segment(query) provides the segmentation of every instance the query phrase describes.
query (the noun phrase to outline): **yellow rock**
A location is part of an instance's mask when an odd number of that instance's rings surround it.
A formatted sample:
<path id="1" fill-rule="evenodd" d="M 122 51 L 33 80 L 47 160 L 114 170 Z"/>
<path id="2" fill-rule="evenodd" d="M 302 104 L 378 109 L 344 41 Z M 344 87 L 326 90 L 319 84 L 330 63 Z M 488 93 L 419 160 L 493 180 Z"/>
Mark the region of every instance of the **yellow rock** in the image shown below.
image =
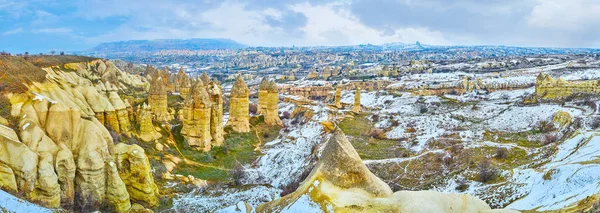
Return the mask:
<path id="1" fill-rule="evenodd" d="M 212 138 L 210 128 L 210 121 L 212 104 L 206 88 L 201 81 L 192 86 L 191 92 L 186 99 L 184 103 L 183 116 L 183 125 L 181 131 L 181 133 L 184 137 L 187 144 L 194 149 L 204 151 L 210 151 Z"/>
<path id="2" fill-rule="evenodd" d="M 309 175 L 301 184 L 296 191 L 283 197 L 270 202 L 261 204 L 256 208 L 256 212 L 283 212 L 287 209 L 294 208 L 293 205 L 309 202 L 318 204 L 313 208 L 324 209 L 334 212 L 401 212 L 405 213 L 420 212 L 432 212 L 436 213 L 455 212 L 517 212 L 509 210 L 493 210 L 483 201 L 467 194 L 448 194 L 430 191 L 400 191 L 393 194 L 388 185 L 372 174 L 362 162 L 358 154 L 340 130 L 336 130 L 327 143 L 318 162 Z M 310 200 L 296 203 L 300 198 Z"/>
<path id="3" fill-rule="evenodd" d="M 17 184 L 15 179 L 15 175 L 12 169 L 7 165 L 3 163 L 0 163 L 0 188 L 6 191 L 11 192 L 16 192 L 18 191 Z"/>
<path id="4" fill-rule="evenodd" d="M 160 138 L 163 136 L 158 132 L 157 132 L 152 123 L 152 116 L 150 107 L 144 103 L 142 106 L 138 107 L 137 120 L 140 128 L 139 137 L 141 139 L 146 142 L 149 142 Z"/>
<path id="5" fill-rule="evenodd" d="M 117 162 L 117 166 L 119 173 L 119 175 L 127 187 L 127 190 L 131 199 L 135 201 L 140 202 L 149 207 L 153 207 L 158 205 L 158 197 L 159 193 L 151 172 L 151 166 L 144 152 L 144 149 L 137 145 L 129 145 L 120 143 L 115 146 L 115 158 Z"/>
<path id="6" fill-rule="evenodd" d="M 268 86 L 267 90 L 266 105 L 266 110 L 264 114 L 264 120 L 267 125 L 274 126 L 283 126 L 283 124 L 279 116 L 278 107 L 279 98 L 277 85 L 275 82 L 271 81 Z"/>
<path id="7" fill-rule="evenodd" d="M 127 191 L 125 183 L 121 179 L 118 172 L 116 164 L 113 162 L 109 162 L 106 167 L 107 179 L 106 199 L 112 208 L 115 212 L 127 212 L 131 208 L 131 204 L 129 195 Z"/>
<path id="8" fill-rule="evenodd" d="M 361 93 L 360 92 L 360 88 L 358 87 L 356 87 L 355 91 L 354 102 L 353 106 L 352 111 L 357 114 L 361 112 L 361 106 L 360 97 Z"/>
<path id="9" fill-rule="evenodd" d="M 56 208 L 60 207 L 61 202 L 60 191 L 60 187 L 58 183 L 58 178 L 54 170 L 54 166 L 52 164 L 52 155 L 46 152 L 41 155 L 39 159 L 37 179 L 35 190 L 28 196 L 32 200 L 42 204 L 44 206 L 52 208 Z"/>
<path id="10" fill-rule="evenodd" d="M 342 108 L 341 101 L 341 97 L 342 87 L 341 83 L 336 87 L 335 94 L 334 106 L 338 108 Z"/>
<path id="11" fill-rule="evenodd" d="M 269 84 L 269 80 L 266 79 L 268 78 L 263 78 L 260 83 L 259 85 L 258 92 L 258 99 L 257 114 L 263 114 L 266 112 L 267 108 L 267 102 L 268 96 L 269 90 L 268 92 Z"/>
<path id="12" fill-rule="evenodd" d="M 554 116 L 552 121 L 555 123 L 556 123 L 561 127 L 569 126 L 571 124 L 572 120 L 571 116 L 568 112 L 562 111 L 558 111 Z"/>
<path id="13" fill-rule="evenodd" d="M 308 73 L 308 74 L 306 78 L 309 79 L 314 79 L 318 78 L 318 74 L 314 68 Z"/>
<path id="14" fill-rule="evenodd" d="M 328 79 L 331 75 L 332 77 L 332 72 L 330 67 L 328 64 L 324 69 L 322 73 L 322 78 L 324 79 Z"/>
<path id="15" fill-rule="evenodd" d="M 165 84 L 165 80 L 161 77 L 156 78 L 158 79 L 153 79 L 152 84 L 151 82 L 150 89 L 148 95 L 148 105 L 150 106 L 155 120 L 163 122 L 171 120 L 171 116 L 168 111 L 167 100 L 167 89 Z"/>
<path id="16" fill-rule="evenodd" d="M 61 144 L 60 151 L 57 152 L 55 161 L 55 170 L 56 170 L 61 193 L 61 206 L 72 206 L 74 201 L 75 193 L 75 184 L 74 182 L 76 170 L 76 166 L 71 151 L 63 144 Z"/>
<path id="17" fill-rule="evenodd" d="M 222 90 L 220 85 L 218 81 L 214 80 L 208 86 L 207 90 L 209 94 L 212 104 L 210 122 L 210 131 L 212 139 L 212 146 L 222 146 L 224 142 L 223 132 L 223 103 Z"/>
<path id="18" fill-rule="evenodd" d="M 234 132 L 250 132 L 249 123 L 249 89 L 240 74 L 234 84 L 232 88 L 230 102 L 230 109 L 229 118 L 226 125 L 227 127 L 231 127 Z"/>

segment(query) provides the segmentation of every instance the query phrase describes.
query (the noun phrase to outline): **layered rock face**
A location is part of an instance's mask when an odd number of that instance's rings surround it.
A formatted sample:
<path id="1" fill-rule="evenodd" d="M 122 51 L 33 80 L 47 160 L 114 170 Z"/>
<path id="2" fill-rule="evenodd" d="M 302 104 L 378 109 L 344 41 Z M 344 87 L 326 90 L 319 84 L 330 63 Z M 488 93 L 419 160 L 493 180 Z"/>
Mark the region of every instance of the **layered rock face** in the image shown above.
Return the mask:
<path id="1" fill-rule="evenodd" d="M 177 82 L 176 91 L 179 92 L 180 96 L 184 99 L 188 97 L 187 96 L 190 91 L 191 86 L 191 82 L 189 77 L 181 67 L 177 75 Z"/>
<path id="2" fill-rule="evenodd" d="M 360 88 L 358 87 L 356 87 L 355 92 L 354 101 L 352 111 L 357 114 L 361 112 L 361 107 L 360 97 L 361 93 L 360 92 Z"/>
<path id="3" fill-rule="evenodd" d="M 154 119 L 154 120 L 164 122 L 171 120 L 171 116 L 168 111 L 167 98 L 167 89 L 164 81 L 162 77 L 155 78 L 157 79 L 152 79 L 148 95 L 148 104 L 150 105 Z"/>
<path id="4" fill-rule="evenodd" d="M 206 88 L 202 81 L 198 81 L 192 88 L 191 92 L 185 100 L 183 112 L 183 125 L 181 133 L 185 138 L 187 144 L 194 149 L 198 150 L 207 151 L 211 150 L 211 144 L 212 138 L 210 129 L 211 119 L 210 121 L 211 115 L 212 103 Z"/>
<path id="5" fill-rule="evenodd" d="M 557 81 L 548 74 L 544 73 L 540 73 L 536 79 L 535 92 L 538 98 L 552 99 L 556 99 L 565 98 L 572 95 L 577 94 L 600 94 L 600 81 L 596 80 L 592 80 L 572 82 L 566 81 L 565 79 L 559 78 Z"/>
<path id="6" fill-rule="evenodd" d="M 296 191 L 281 198 L 258 206 L 255 212 L 282 212 L 301 209 L 306 212 L 401 212 L 405 213 L 418 212 L 481 212 L 517 212 L 509 210 L 493 210 L 483 201 L 475 197 L 464 194 L 449 194 L 430 191 L 400 191 L 393 193 L 389 186 L 370 172 L 341 130 L 335 130 L 324 149 L 318 162 L 309 175 L 301 184 Z"/>
<path id="7" fill-rule="evenodd" d="M 268 86 L 267 90 L 266 105 L 266 110 L 264 114 L 264 120 L 267 125 L 274 126 L 283 126 L 283 124 L 279 116 L 278 109 L 279 96 L 278 91 L 277 85 L 275 82 L 271 81 Z"/>
<path id="8" fill-rule="evenodd" d="M 129 129 L 129 123 L 123 120 L 129 116 L 128 112 L 124 115 L 117 112 L 127 106 L 116 93 L 120 90 L 128 90 L 138 86 L 142 89 L 141 81 L 118 70 L 109 61 L 96 60 L 91 62 L 69 63 L 62 66 L 42 68 L 46 73 L 46 80 L 42 82 L 22 82 L 29 90 L 22 93 L 1 94 L 9 97 L 12 108 L 11 115 L 19 119 L 17 131 L 0 124 L 0 178 L 0 184 L 23 195 L 28 199 L 44 206 L 54 208 L 61 207 L 89 211 L 96 211 L 101 203 L 117 212 L 127 212 L 131 204 L 129 196 L 132 193 L 123 182 L 125 178 L 118 173 L 119 168 L 115 163 L 115 146 L 108 131 L 96 116 L 106 118 L 108 125 L 123 132 Z M 137 172 L 141 176 L 151 177 L 150 169 Z M 91 83 L 91 79 L 98 80 L 95 86 Z M 155 195 L 148 195 L 146 199 L 151 198 L 157 199 Z M 144 162 L 145 167 L 149 168 L 149 162 Z M 106 112 L 114 112 L 115 117 Z"/>
<path id="9" fill-rule="evenodd" d="M 267 102 L 268 96 L 269 90 L 268 92 L 269 86 L 269 81 L 265 78 L 263 78 L 260 83 L 259 85 L 258 92 L 258 99 L 257 114 L 263 114 L 266 112 L 267 108 Z"/>
<path id="10" fill-rule="evenodd" d="M 226 127 L 231 127 L 234 132 L 250 132 L 249 123 L 249 91 L 248 87 L 243 79 L 240 74 L 236 80 L 232 88 L 231 92 L 230 105 L 230 109 L 229 118 L 227 122 Z"/>
<path id="11" fill-rule="evenodd" d="M 129 145 L 121 143 L 116 145 L 114 153 L 116 159 L 119 176 L 120 176 L 126 186 L 128 192 L 131 199 L 151 207 L 158 205 L 158 198 L 159 192 L 152 175 L 149 161 L 144 152 L 144 149 L 137 145 Z"/>

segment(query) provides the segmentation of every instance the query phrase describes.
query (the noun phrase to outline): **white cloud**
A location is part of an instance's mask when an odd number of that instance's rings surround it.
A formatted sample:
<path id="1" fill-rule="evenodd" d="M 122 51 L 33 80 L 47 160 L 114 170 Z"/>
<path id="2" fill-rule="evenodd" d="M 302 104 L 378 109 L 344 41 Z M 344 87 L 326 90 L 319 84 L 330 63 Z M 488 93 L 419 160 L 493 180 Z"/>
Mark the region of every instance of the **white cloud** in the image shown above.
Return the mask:
<path id="1" fill-rule="evenodd" d="M 11 30 L 3 32 L 2 35 L 11 35 L 23 32 L 23 28 L 19 28 L 21 27 Z"/>
<path id="2" fill-rule="evenodd" d="M 533 27 L 558 30 L 573 31 L 588 30 L 592 27 L 598 27 L 600 24 L 600 5 L 598 1 L 594 0 L 572 0 L 568 1 L 560 0 L 538 0 L 536 5 L 527 18 L 528 24 Z"/>
<path id="3" fill-rule="evenodd" d="M 441 32 L 422 27 L 395 28 L 390 35 L 374 28 L 362 24 L 349 10 L 345 9 L 344 4 L 311 5 L 306 3 L 291 6 L 292 11 L 303 13 L 308 19 L 307 25 L 302 28 L 306 35 L 302 40 L 302 45 L 349 45 L 370 43 L 373 44 L 380 44 L 390 42 L 403 42 L 412 43 L 416 41 L 432 44 L 446 44 L 450 43 L 446 40 Z"/>

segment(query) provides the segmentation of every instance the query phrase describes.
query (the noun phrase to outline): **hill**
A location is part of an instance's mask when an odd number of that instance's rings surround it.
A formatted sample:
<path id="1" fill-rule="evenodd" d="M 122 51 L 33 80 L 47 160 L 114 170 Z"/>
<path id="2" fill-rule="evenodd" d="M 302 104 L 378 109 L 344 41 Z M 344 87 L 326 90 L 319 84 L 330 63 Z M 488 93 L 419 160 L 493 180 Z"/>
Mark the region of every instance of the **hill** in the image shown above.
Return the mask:
<path id="1" fill-rule="evenodd" d="M 246 45 L 237 42 L 229 39 L 213 38 L 201 39 L 170 39 L 148 40 L 133 40 L 103 43 L 89 51 L 92 52 L 144 52 L 166 50 L 194 50 L 217 49 L 237 49 L 246 47 Z"/>

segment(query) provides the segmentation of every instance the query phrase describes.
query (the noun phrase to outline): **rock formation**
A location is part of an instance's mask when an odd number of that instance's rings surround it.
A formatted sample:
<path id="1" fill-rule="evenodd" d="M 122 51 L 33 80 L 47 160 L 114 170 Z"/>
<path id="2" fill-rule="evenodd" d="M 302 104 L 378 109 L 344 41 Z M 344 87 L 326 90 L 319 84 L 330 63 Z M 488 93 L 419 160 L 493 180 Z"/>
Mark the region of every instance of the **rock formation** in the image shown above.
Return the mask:
<path id="1" fill-rule="evenodd" d="M 310 72 L 307 74 L 306 79 L 314 79 L 318 78 L 318 74 L 319 75 L 313 67 Z"/>
<path id="2" fill-rule="evenodd" d="M 308 212 L 314 211 L 337 212 L 401 212 L 405 213 L 418 212 L 515 212 L 510 210 L 493 210 L 483 201 L 475 197 L 464 194 L 449 194 L 431 191 L 400 191 L 393 193 L 389 186 L 370 172 L 341 130 L 335 130 L 322 152 L 321 157 L 309 175 L 301 184 L 296 191 L 283 197 L 267 203 L 262 204 L 257 207 L 256 212 L 282 212 L 294 210 Z"/>
<path id="3" fill-rule="evenodd" d="M 223 132 L 223 105 L 222 88 L 217 80 L 214 80 L 208 84 L 207 90 L 211 100 L 212 104 L 210 120 L 210 131 L 212 139 L 212 146 L 222 146 L 224 142 Z"/>
<path id="4" fill-rule="evenodd" d="M 332 76 L 332 71 L 329 65 L 325 67 L 322 73 L 322 78 L 326 80 L 327 79 L 331 76 Z"/>
<path id="5" fill-rule="evenodd" d="M 236 80 L 233 86 L 231 91 L 230 104 L 230 109 L 229 118 L 227 122 L 226 127 L 231 127 L 234 132 L 250 132 L 249 123 L 249 90 L 246 84 L 241 75 L 239 75 Z"/>
<path id="6" fill-rule="evenodd" d="M 540 73 L 536 79 L 535 92 L 537 97 L 547 99 L 556 99 L 565 98 L 572 95 L 579 94 L 600 94 L 600 81 L 596 80 L 592 80 L 573 82 L 569 82 L 562 78 L 556 80 L 548 74 L 544 73 Z"/>
<path id="7" fill-rule="evenodd" d="M 207 90 L 202 81 L 198 81 L 195 85 L 193 85 L 190 93 L 184 102 L 183 115 L 183 126 L 180 133 L 185 137 L 186 144 L 196 150 L 209 151 L 211 148 L 211 144 L 212 138 L 210 129 L 212 104 Z"/>
<path id="8" fill-rule="evenodd" d="M 152 79 L 148 95 L 148 104 L 151 108 L 152 113 L 154 118 L 154 120 L 164 122 L 171 120 L 171 117 L 168 111 L 167 98 L 167 90 L 166 86 L 162 77 L 158 77 L 157 79 Z"/>
<path id="9" fill-rule="evenodd" d="M 137 145 L 129 145 L 121 143 L 115 146 L 115 156 L 119 175 L 123 181 L 127 188 L 127 190 L 131 199 L 152 207 L 157 205 L 159 192 L 151 172 L 151 166 L 145 154 L 144 149 Z"/>
<path id="10" fill-rule="evenodd" d="M 268 91 L 269 85 L 269 80 L 266 79 L 268 78 L 263 78 L 260 83 L 259 85 L 258 92 L 258 99 L 257 110 L 257 114 L 263 114 L 266 112 L 267 106 L 268 93 L 270 92 Z"/>
<path id="11" fill-rule="evenodd" d="M 139 127 L 139 133 L 138 137 L 143 140 L 143 141 L 148 142 L 161 138 L 163 136 L 158 132 L 157 132 L 152 122 L 152 113 L 150 108 L 146 103 L 142 103 L 144 104 L 138 107 L 137 116 L 136 120 L 137 120 Z"/>
<path id="12" fill-rule="evenodd" d="M 291 81 L 295 81 L 296 77 L 295 79 L 294 71 L 292 70 L 290 70 L 289 75 L 287 78 L 287 80 Z"/>
<path id="13" fill-rule="evenodd" d="M 124 178 L 117 173 L 122 167 L 112 167 L 115 163 L 115 146 L 112 138 L 104 123 L 122 132 L 129 131 L 129 110 L 122 110 L 128 107 L 117 94 L 118 90 L 141 89 L 145 86 L 140 80 L 121 72 L 108 61 L 93 60 L 89 62 L 68 63 L 60 66 L 37 68 L 46 79 L 38 81 L 26 81 L 20 82 L 28 89 L 17 92 L 1 92 L 10 99 L 11 108 L 10 115 L 18 120 L 17 126 L 14 130 L 4 125 L 0 125 L 0 185 L 23 195 L 28 199 L 46 207 L 72 207 L 76 210 L 95 211 L 101 203 L 117 212 L 127 212 L 131 204 L 129 196 L 133 193 L 123 184 Z M 147 163 L 147 170 L 135 172 L 152 180 L 152 176 Z M 12 63 L 8 61 L 0 59 L 0 63 Z M 143 151 L 139 157 L 145 157 Z M 102 123 L 99 118 L 106 118 Z M 11 75 L 20 75 L 16 72 Z"/>
<path id="14" fill-rule="evenodd" d="M 352 111 L 357 114 L 361 112 L 361 106 L 360 91 L 360 87 L 356 87 L 355 92 L 354 101 Z"/>
<path id="15" fill-rule="evenodd" d="M 336 86 L 335 95 L 334 106 L 338 108 L 342 108 L 341 101 L 341 97 L 342 87 L 341 83 Z"/>
<path id="16" fill-rule="evenodd" d="M 266 105 L 266 109 L 264 115 L 264 120 L 267 125 L 274 126 L 283 126 L 283 124 L 279 116 L 278 107 L 279 97 L 277 85 L 275 82 L 271 81 L 268 85 L 267 90 Z"/>

